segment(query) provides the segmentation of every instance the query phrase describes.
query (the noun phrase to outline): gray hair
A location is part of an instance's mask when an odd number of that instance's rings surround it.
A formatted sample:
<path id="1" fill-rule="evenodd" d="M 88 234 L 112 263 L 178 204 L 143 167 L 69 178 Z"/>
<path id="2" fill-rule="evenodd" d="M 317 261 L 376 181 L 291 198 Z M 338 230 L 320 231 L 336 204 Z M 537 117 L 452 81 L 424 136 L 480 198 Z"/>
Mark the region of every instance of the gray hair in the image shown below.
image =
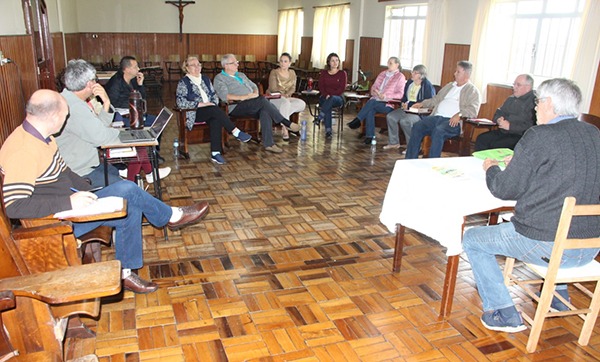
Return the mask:
<path id="1" fill-rule="evenodd" d="M 420 74 L 422 79 L 426 78 L 427 74 L 427 69 L 425 65 L 419 64 L 414 67 L 413 70 L 414 71 Z"/>
<path id="2" fill-rule="evenodd" d="M 528 74 L 522 74 L 519 76 L 523 76 L 525 79 L 526 84 L 530 86 L 531 86 L 532 90 L 534 86 L 534 81 L 533 77 L 532 77 Z"/>
<path id="3" fill-rule="evenodd" d="M 457 66 L 461 67 L 467 74 L 471 75 L 473 67 L 473 65 L 471 62 L 464 60 L 457 62 Z"/>
<path id="4" fill-rule="evenodd" d="M 231 54 L 226 54 L 222 56 L 221 61 L 221 66 L 224 68 L 227 63 L 229 63 L 229 59 L 236 57 L 234 56 L 236 55 L 229 53 Z"/>
<path id="5" fill-rule="evenodd" d="M 400 59 L 397 57 L 393 56 L 389 58 L 388 61 L 391 60 L 396 64 L 400 64 Z"/>
<path id="6" fill-rule="evenodd" d="M 582 94 L 580 88 L 571 80 L 563 78 L 556 78 L 547 80 L 541 83 L 536 92 L 538 99 L 546 98 L 550 97 L 552 99 L 554 114 L 562 116 L 579 116 L 580 111 L 579 111 L 582 98 Z"/>
<path id="7" fill-rule="evenodd" d="M 96 70 L 91 64 L 86 61 L 82 59 L 76 59 L 69 61 L 65 69 L 64 78 L 64 84 L 67 89 L 72 92 L 79 91 L 85 88 L 88 82 L 95 79 L 96 75 Z"/>

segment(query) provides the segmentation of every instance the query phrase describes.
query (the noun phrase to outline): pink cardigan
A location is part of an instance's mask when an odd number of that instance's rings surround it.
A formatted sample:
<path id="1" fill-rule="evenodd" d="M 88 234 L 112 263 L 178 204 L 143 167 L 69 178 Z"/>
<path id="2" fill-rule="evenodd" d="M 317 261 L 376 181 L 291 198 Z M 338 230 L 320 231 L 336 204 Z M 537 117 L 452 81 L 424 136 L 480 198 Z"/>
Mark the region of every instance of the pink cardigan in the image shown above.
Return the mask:
<path id="1" fill-rule="evenodd" d="M 399 71 L 391 77 L 388 81 L 385 88 L 383 93 L 386 99 L 401 99 L 404 94 L 404 89 L 406 81 L 404 74 L 400 71 Z M 386 71 L 384 71 L 379 74 L 371 88 L 371 96 L 376 97 L 374 90 L 379 90 L 379 89 L 385 78 Z"/>

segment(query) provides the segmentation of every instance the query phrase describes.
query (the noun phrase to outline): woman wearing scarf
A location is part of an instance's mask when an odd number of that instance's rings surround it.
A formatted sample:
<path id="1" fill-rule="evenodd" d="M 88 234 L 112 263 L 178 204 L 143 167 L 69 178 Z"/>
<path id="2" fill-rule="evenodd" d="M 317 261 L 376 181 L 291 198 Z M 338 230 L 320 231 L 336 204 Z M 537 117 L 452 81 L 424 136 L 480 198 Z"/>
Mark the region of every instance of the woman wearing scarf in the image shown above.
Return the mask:
<path id="1" fill-rule="evenodd" d="M 176 92 L 176 103 L 178 107 L 183 109 L 198 108 L 195 112 L 187 112 L 186 117 L 186 125 L 190 131 L 194 124 L 203 122 L 209 124 L 211 145 L 211 161 L 220 164 L 225 164 L 225 160 L 222 155 L 221 135 L 224 128 L 242 142 L 247 142 L 252 138 L 248 134 L 238 129 L 221 108 L 218 107 L 219 100 L 208 77 L 201 74 L 201 65 L 197 57 L 193 56 L 189 56 L 183 64 L 183 69 L 186 75 L 179 81 Z"/>
<path id="2" fill-rule="evenodd" d="M 406 80 L 405 76 L 400 71 L 400 60 L 396 57 L 390 57 L 387 63 L 388 69 L 379 74 L 371 88 L 371 98 L 362 108 L 355 119 L 347 125 L 352 129 L 359 128 L 362 121 L 366 120 L 366 133 L 365 144 L 370 144 L 375 135 L 375 113 L 382 113 L 387 114 L 395 109 L 394 104 L 388 102 L 391 100 L 399 100 L 403 97 Z"/>

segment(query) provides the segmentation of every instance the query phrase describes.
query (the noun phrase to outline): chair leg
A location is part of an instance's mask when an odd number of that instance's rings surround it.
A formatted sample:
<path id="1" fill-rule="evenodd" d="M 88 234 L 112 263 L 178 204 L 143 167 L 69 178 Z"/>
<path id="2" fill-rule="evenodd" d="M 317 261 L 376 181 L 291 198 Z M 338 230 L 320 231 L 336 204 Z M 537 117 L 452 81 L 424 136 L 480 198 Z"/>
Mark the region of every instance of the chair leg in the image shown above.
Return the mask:
<path id="1" fill-rule="evenodd" d="M 600 309 L 600 283 L 597 282 L 593 296 L 589 307 L 591 310 L 586 316 L 578 341 L 580 345 L 584 346 L 588 345 L 590 337 L 595 325 Z"/>
<path id="2" fill-rule="evenodd" d="M 504 282 L 506 286 L 510 286 L 511 284 L 511 275 L 514 267 L 515 259 L 513 258 L 507 257 L 505 260 L 504 271 L 503 269 Z"/>
<path id="3" fill-rule="evenodd" d="M 547 280 L 544 284 L 536 310 L 526 348 L 529 353 L 535 352 L 543 327 L 544 321 L 547 316 L 554 295 L 555 285 L 554 283 L 549 283 Z"/>

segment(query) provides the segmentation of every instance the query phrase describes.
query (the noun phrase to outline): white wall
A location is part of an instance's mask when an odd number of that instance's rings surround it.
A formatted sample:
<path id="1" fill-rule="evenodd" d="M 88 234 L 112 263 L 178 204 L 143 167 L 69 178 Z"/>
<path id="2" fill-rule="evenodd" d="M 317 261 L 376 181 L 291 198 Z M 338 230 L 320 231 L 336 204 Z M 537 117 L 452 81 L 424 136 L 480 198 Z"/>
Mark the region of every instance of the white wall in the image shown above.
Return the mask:
<path id="1" fill-rule="evenodd" d="M 0 35 L 21 35 L 26 34 L 22 5 L 22 0 L 0 0 Z"/>
<path id="2" fill-rule="evenodd" d="M 76 0 L 56 0 L 58 5 L 59 17 L 60 28 L 62 32 L 67 33 L 75 33 L 79 32 L 78 27 L 77 9 L 77 5 Z"/>
<path id="3" fill-rule="evenodd" d="M 179 33 L 179 13 L 178 8 L 170 4 L 166 4 L 164 0 L 102 0 L 78 0 L 76 8 L 79 32 L 137 32 Z M 216 1 L 199 0 L 194 4 L 187 5 L 183 12 L 184 16 L 183 33 L 247 34 L 277 35 L 277 0 L 238 0 Z"/>

